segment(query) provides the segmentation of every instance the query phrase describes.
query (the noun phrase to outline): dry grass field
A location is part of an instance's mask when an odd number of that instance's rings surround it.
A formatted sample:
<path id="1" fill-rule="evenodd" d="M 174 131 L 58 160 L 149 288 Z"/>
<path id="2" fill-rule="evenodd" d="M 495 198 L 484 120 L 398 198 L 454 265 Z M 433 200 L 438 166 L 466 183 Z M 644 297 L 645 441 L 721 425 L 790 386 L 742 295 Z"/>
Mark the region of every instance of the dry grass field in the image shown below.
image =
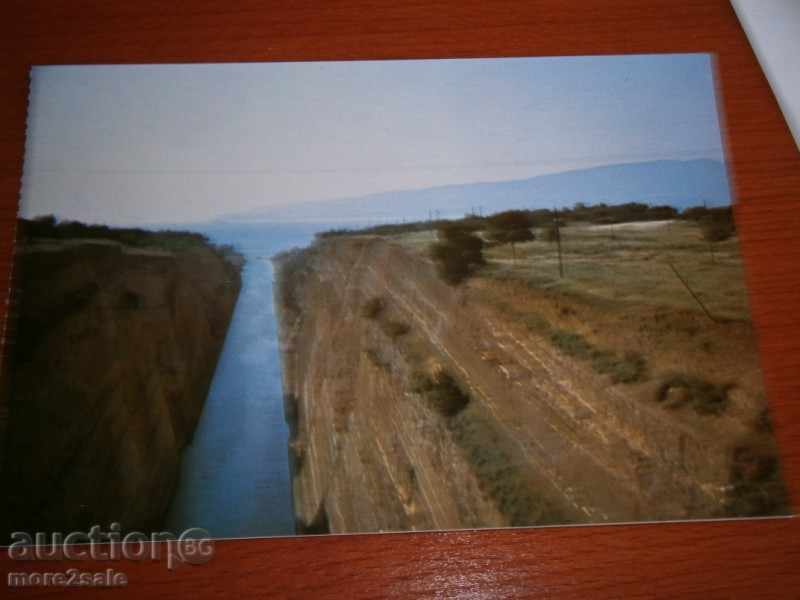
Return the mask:
<path id="1" fill-rule="evenodd" d="M 565 355 L 606 378 L 610 385 L 621 384 L 644 401 L 658 400 L 673 383 L 682 388 L 682 396 L 691 398 L 696 411 L 669 411 L 691 423 L 696 412 L 724 413 L 748 427 L 760 418 L 765 405 L 755 333 L 751 322 L 742 264 L 737 237 L 712 244 L 705 240 L 700 227 L 695 221 L 669 220 L 599 225 L 573 222 L 561 228 L 561 262 L 564 276 L 560 276 L 558 243 L 546 240 L 545 230 L 535 228 L 535 240 L 514 245 L 489 245 L 484 252 L 486 262 L 462 288 L 464 299 L 480 302 L 508 322 L 521 327 L 530 335 L 549 342 Z M 437 235 L 432 230 L 398 235 L 394 241 L 424 256 Z"/>
<path id="2" fill-rule="evenodd" d="M 737 239 L 732 228 L 724 241 L 709 243 L 707 223 L 685 219 L 597 224 L 571 219 L 560 231 L 562 275 L 557 238 L 544 218 L 531 239 L 529 223 L 513 229 L 515 246 L 500 243 L 493 217 L 452 222 L 402 224 L 328 234 L 300 257 L 312 283 L 280 286 L 314 302 L 306 315 L 331 314 L 317 327 L 325 331 L 345 324 L 361 358 L 346 359 L 343 345 L 331 353 L 329 375 L 311 377 L 320 390 L 309 405 L 332 407 L 333 434 L 346 436 L 350 420 L 365 417 L 364 427 L 373 427 L 390 406 L 429 408 L 428 412 L 398 415 L 379 432 L 402 426 L 414 430 L 394 437 L 427 449 L 443 461 L 459 460 L 481 490 L 475 498 L 489 497 L 501 516 L 477 512 L 461 523 L 473 526 L 766 515 L 786 512 L 785 494 L 769 418 Z M 305 428 L 326 448 L 331 432 L 321 430 L 310 417 Z M 308 331 L 297 348 L 316 357 L 317 334 Z M 311 493 L 303 514 L 312 517 L 320 501 Z M 309 490 L 325 488 L 308 473 L 302 479 Z M 307 393 L 308 376 L 303 375 L 291 394 Z M 360 388 L 335 389 L 330 382 L 338 376 L 345 387 L 358 380 Z M 376 437 L 357 428 L 352 440 Z M 376 483 L 376 495 L 393 487 Z M 349 399 L 376 404 L 357 408 Z M 454 445 L 441 456 L 443 439 Z M 356 526 L 334 522 L 334 531 Z M 363 376 L 352 377 L 358 364 Z"/>
<path id="3" fill-rule="evenodd" d="M 484 253 L 488 263 L 479 273 L 480 277 L 527 282 L 533 287 L 581 296 L 586 300 L 608 300 L 620 303 L 658 305 L 702 313 L 702 309 L 672 269 L 671 264 L 716 319 L 749 320 L 749 309 L 737 238 L 711 244 L 704 240 L 697 222 L 674 220 L 610 225 L 572 224 L 561 229 L 561 248 L 564 277 L 559 276 L 558 248 L 555 242 L 544 241 L 541 229 L 536 231 L 536 240 L 515 245 L 516 261 L 512 255 L 512 248 L 507 245 L 492 247 Z M 399 236 L 398 241 L 423 253 L 435 237 L 435 232 L 425 231 Z"/>

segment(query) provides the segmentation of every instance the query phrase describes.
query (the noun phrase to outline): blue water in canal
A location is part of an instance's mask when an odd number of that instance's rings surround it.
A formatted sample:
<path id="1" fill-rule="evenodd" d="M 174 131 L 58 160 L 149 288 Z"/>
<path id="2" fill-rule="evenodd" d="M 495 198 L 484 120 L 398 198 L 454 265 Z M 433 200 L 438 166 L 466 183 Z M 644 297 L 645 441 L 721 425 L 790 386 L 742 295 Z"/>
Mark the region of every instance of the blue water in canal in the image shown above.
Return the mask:
<path id="1" fill-rule="evenodd" d="M 331 226 L 307 224 L 248 224 L 210 226 L 199 229 L 216 243 L 234 245 L 247 259 L 242 274 L 242 287 L 205 406 L 192 442 L 184 451 L 179 482 L 166 522 L 167 529 L 177 533 L 191 527 L 202 527 L 218 538 L 294 534 L 294 527 L 288 459 L 288 430 L 284 418 L 280 357 L 276 316 L 273 301 L 273 270 L 269 258 L 278 251 L 310 244 L 315 232 Z"/>

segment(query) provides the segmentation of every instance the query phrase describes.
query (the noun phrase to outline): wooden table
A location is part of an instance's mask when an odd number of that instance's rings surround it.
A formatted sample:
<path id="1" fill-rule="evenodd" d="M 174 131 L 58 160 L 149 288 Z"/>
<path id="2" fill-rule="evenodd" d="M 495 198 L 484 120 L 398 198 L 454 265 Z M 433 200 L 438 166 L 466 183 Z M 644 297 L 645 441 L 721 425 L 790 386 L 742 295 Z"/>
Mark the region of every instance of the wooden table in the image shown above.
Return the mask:
<path id="1" fill-rule="evenodd" d="M 800 155 L 731 7 L 726 0 L 622 0 L 378 2 L 265 2 L 197 0 L 192 2 L 17 0 L 4 3 L 0 63 L 0 280 L 8 281 L 24 144 L 28 68 L 34 64 L 247 61 L 706 52 L 717 54 L 742 245 L 763 358 L 764 371 L 786 474 L 797 507 L 800 481 Z M 158 597 L 189 593 L 196 598 L 257 594 L 278 597 L 450 597 L 495 598 L 524 595 L 548 597 L 800 597 L 800 522 L 796 519 L 441 533 L 341 536 L 221 542 L 211 563 L 168 571 L 162 563 L 14 563 L 3 557 L 0 570 L 63 570 L 71 566 L 95 570 L 111 566 L 129 573 L 127 589 L 88 592 L 120 598 Z M 26 590 L 32 596 L 64 592 L 52 589 Z"/>

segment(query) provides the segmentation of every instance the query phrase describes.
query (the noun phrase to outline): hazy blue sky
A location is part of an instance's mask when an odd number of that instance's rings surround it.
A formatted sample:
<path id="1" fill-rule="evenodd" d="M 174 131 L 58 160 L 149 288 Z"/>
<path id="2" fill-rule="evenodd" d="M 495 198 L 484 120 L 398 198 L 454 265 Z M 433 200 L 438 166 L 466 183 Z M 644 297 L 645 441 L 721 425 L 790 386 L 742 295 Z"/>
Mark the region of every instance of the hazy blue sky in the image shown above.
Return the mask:
<path id="1" fill-rule="evenodd" d="M 259 207 L 453 183 L 513 179 L 589 166 L 656 159 L 723 158 L 710 58 L 707 54 L 606 57 L 196 65 L 36 67 L 32 74 L 22 207 L 25 216 L 53 213 L 63 218 L 112 223 L 191 222 Z"/>

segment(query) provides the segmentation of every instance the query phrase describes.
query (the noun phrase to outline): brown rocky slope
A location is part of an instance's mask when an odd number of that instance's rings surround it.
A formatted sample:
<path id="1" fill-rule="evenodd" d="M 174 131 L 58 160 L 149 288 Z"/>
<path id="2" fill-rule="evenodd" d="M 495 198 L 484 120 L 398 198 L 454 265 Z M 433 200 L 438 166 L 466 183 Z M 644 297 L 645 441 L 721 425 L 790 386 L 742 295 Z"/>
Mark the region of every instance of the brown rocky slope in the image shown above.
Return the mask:
<path id="1" fill-rule="evenodd" d="M 300 532 L 355 532 L 714 517 L 781 511 L 781 484 L 749 482 L 738 490 L 760 497 L 773 492 L 775 501 L 768 505 L 737 503 L 731 494 L 745 472 L 754 480 L 771 478 L 774 449 L 767 434 L 753 433 L 752 420 L 758 413 L 747 400 L 745 418 L 738 413 L 705 415 L 669 410 L 652 399 L 654 381 L 634 385 L 614 382 L 559 350 L 548 339 L 488 301 L 483 280 L 456 289 L 441 282 L 429 260 L 390 240 L 373 236 L 345 236 L 320 240 L 307 249 L 276 256 L 287 415 L 292 430 L 291 447 L 295 512 Z M 759 440 L 742 447 L 741 439 Z"/>
<path id="2" fill-rule="evenodd" d="M 10 364 L 6 367 L 9 413 L 3 477 L 7 505 L 4 513 L 7 530 L 44 531 L 85 531 L 90 526 L 120 522 L 124 530 L 154 531 L 160 527 L 176 484 L 182 448 L 190 441 L 200 415 L 239 292 L 241 258 L 230 250 L 217 249 L 195 234 L 152 234 L 135 230 L 133 243 L 112 239 L 31 238 L 19 248 L 18 283 Z"/>

